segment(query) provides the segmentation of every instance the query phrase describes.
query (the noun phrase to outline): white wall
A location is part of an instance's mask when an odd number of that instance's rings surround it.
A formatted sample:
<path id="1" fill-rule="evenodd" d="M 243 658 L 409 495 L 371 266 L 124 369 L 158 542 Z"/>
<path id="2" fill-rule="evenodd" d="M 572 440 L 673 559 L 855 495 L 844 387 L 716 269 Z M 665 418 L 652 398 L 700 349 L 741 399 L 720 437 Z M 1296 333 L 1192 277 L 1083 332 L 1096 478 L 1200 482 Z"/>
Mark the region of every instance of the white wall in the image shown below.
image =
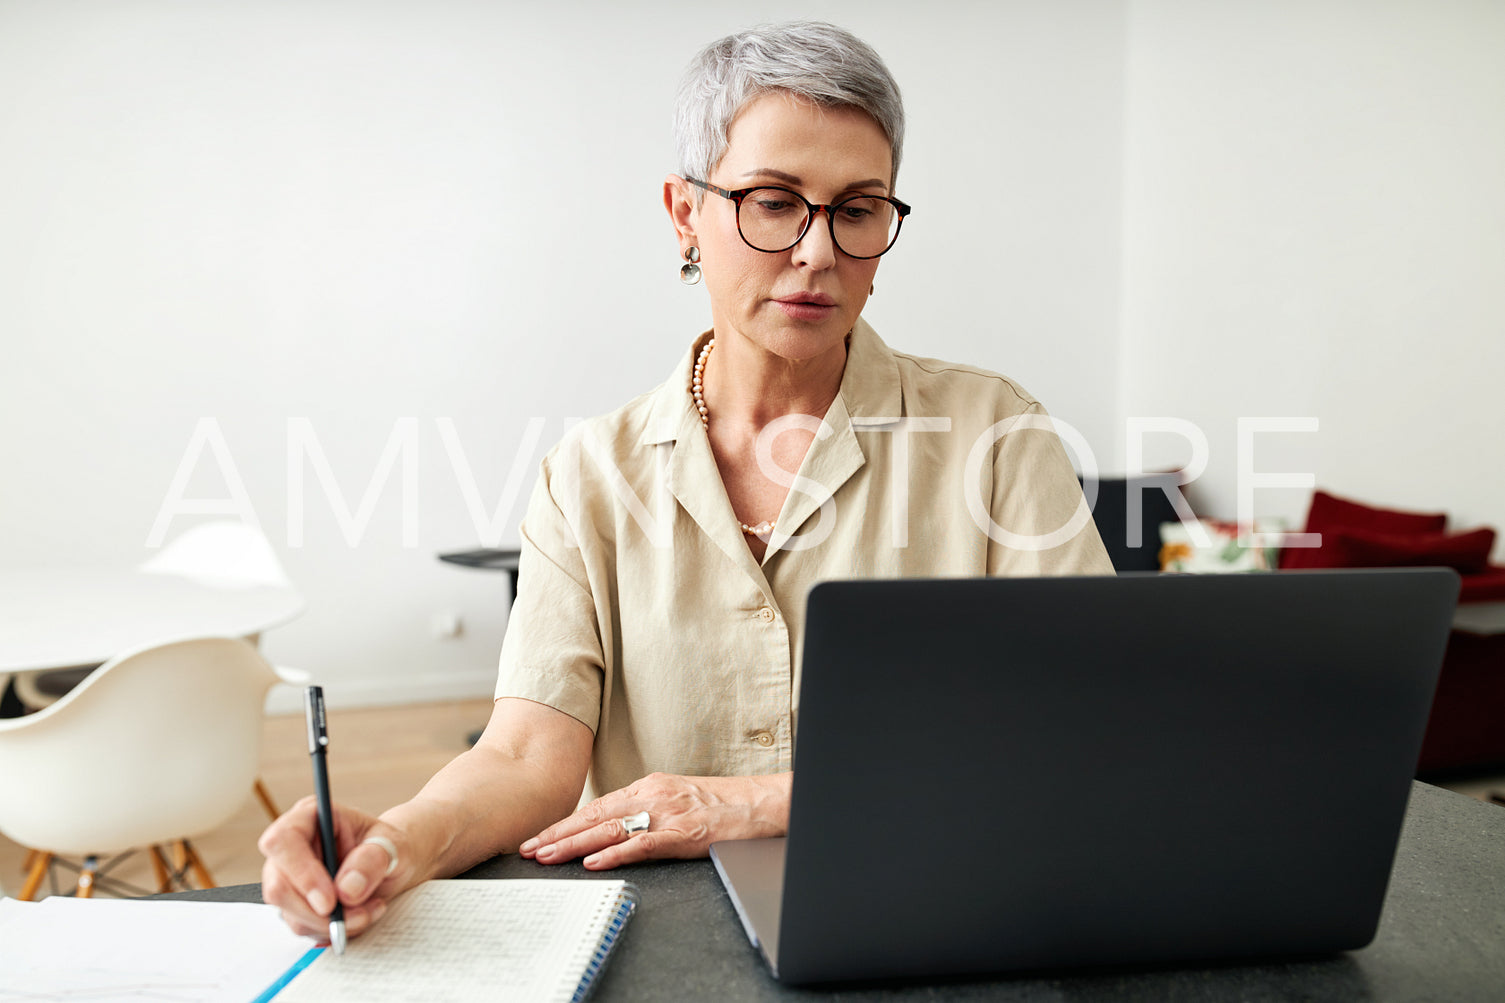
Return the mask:
<path id="1" fill-rule="evenodd" d="M 1133 0 L 1128 42 L 1121 393 L 1125 415 L 1176 415 L 1207 430 L 1212 461 L 1196 493 L 1205 512 L 1234 516 L 1237 473 L 1235 426 L 1237 416 L 1312 416 L 1320 421 L 1320 432 L 1273 434 L 1258 440 L 1257 470 L 1309 472 L 1326 489 L 1383 504 L 1450 512 L 1457 528 L 1487 523 L 1505 531 L 1505 425 L 1499 406 L 1505 355 L 1505 3 L 1461 0 L 1290 0 L 1268 3 Z M 1301 521 L 1308 492 L 1275 490 L 1256 493 L 1257 512 Z M 1170 436 L 1148 441 L 1150 462 L 1175 463 L 1184 455 Z"/>
<path id="2" fill-rule="evenodd" d="M 1014 375 L 1081 431 L 1106 463 L 1116 444 L 1125 8 L 1116 0 L 1048 4 L 764 3 L 541 4 L 518 2 L 72 2 L 0 0 L 0 563 L 136 563 L 200 418 L 213 418 L 229 451 L 231 472 L 203 453 L 188 495 L 226 499 L 232 470 L 310 609 L 264 642 L 273 659 L 315 672 L 338 704 L 488 693 L 505 616 L 505 576 L 441 566 L 434 552 L 473 546 L 478 536 L 436 421 L 451 419 L 489 516 L 517 460 L 523 475 L 516 504 L 502 513 L 511 540 L 539 457 L 570 417 L 602 412 L 659 383 L 708 318 L 703 289 L 683 289 L 659 185 L 674 164 L 668 125 L 673 86 L 695 48 L 749 20 L 812 15 L 848 25 L 883 52 L 903 85 L 912 128 L 898 192 L 917 207 L 881 272 L 868 316 L 896 348 L 981 364 Z M 370 523 L 352 547 L 306 460 L 304 545 L 290 546 L 287 425 L 298 417 L 308 419 L 348 506 L 355 510 L 400 419 L 414 419 L 417 465 L 407 493 L 399 469 L 377 487 Z M 457 641 L 431 639 L 429 615 L 458 612 L 467 628 Z M 530 418 L 545 420 L 539 451 L 520 450 Z M 417 505 L 416 541 L 403 543 L 404 500 Z"/>
<path id="3" fill-rule="evenodd" d="M 135 563 L 200 418 L 215 418 L 256 515 L 309 600 L 309 613 L 265 641 L 275 659 L 317 672 L 338 704 L 487 693 L 505 617 L 505 577 L 441 566 L 434 552 L 472 546 L 478 534 L 436 421 L 451 419 L 488 515 L 518 463 L 520 496 L 501 516 L 510 540 L 538 458 L 570 417 L 605 411 L 660 381 L 707 318 L 703 289 L 683 289 L 658 187 L 672 160 L 668 107 L 679 70 L 697 46 L 746 22 L 744 5 L 298 2 L 0 2 L 0 563 Z M 1084 432 L 1106 470 L 1122 466 L 1125 418 L 1166 415 L 1194 421 L 1209 434 L 1212 462 L 1191 494 L 1206 513 L 1234 516 L 1238 416 L 1315 416 L 1320 432 L 1263 436 L 1256 469 L 1310 472 L 1323 487 L 1382 503 L 1452 511 L 1456 525 L 1505 524 L 1505 475 L 1496 405 L 1505 354 L 1505 6 L 1495 2 L 1101 0 L 1067 3 L 842 3 L 764 4 L 755 17 L 819 16 L 851 26 L 884 53 L 904 87 L 912 127 L 899 192 L 917 208 L 879 274 L 868 316 L 896 347 L 1007 371 Z M 308 461 L 304 545 L 290 546 L 286 428 L 306 417 L 352 510 L 365 492 L 395 426 L 412 418 L 418 459 L 410 491 L 397 470 L 378 488 L 365 534 L 350 546 Z M 206 454 L 194 469 L 191 497 L 226 498 L 225 472 Z M 1257 512 L 1301 518 L 1306 491 L 1259 492 Z M 430 613 L 458 612 L 468 629 L 453 642 L 429 637 Z M 1184 457 L 1170 436 L 1147 441 L 1151 466 Z M 403 542 L 404 500 L 417 504 L 416 541 Z M 545 422 L 539 450 L 521 449 L 531 418 Z"/>

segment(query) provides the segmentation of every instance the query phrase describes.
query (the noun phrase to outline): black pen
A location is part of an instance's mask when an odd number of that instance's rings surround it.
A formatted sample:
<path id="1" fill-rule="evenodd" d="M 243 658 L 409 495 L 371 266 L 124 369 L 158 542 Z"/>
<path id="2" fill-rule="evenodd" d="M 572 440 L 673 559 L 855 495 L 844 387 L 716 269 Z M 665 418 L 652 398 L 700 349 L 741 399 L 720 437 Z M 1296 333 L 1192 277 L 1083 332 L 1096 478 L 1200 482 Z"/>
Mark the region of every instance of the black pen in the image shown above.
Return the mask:
<path id="1" fill-rule="evenodd" d="M 324 863 L 332 879 L 336 876 L 339 865 L 328 779 L 326 753 L 328 742 L 326 716 L 321 686 L 308 686 L 306 692 L 306 710 L 310 753 L 313 765 L 314 783 Z M 330 941 L 336 954 L 343 954 L 346 946 L 346 929 L 342 907 L 336 894 L 334 907 L 330 917 L 329 929 Z"/>

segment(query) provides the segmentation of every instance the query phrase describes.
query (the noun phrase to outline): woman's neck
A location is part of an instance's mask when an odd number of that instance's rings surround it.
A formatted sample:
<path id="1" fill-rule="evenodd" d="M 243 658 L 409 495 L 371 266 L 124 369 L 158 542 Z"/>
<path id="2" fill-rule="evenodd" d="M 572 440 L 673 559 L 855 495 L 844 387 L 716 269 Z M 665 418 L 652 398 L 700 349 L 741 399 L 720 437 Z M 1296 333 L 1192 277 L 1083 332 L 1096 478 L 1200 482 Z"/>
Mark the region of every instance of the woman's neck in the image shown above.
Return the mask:
<path id="1" fill-rule="evenodd" d="M 812 358 L 795 361 L 776 356 L 739 335 L 716 335 L 715 347 L 705 363 L 704 394 L 708 410 L 725 427 L 738 426 L 757 430 L 786 415 L 801 414 L 822 418 L 839 392 L 847 357 L 846 340 L 837 343 L 832 349 Z"/>

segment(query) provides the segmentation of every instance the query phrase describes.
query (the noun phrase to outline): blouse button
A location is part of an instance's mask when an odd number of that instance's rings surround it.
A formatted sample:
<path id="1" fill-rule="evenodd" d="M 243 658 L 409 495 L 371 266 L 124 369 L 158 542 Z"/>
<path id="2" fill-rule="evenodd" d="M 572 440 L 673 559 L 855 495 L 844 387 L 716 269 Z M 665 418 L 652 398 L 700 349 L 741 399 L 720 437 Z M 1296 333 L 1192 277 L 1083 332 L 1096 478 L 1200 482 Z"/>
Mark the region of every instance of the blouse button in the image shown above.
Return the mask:
<path id="1" fill-rule="evenodd" d="M 766 748 L 772 746 L 775 741 L 774 736 L 766 731 L 760 731 L 753 736 L 753 740 L 759 745 Z"/>
<path id="2" fill-rule="evenodd" d="M 759 619 L 766 623 L 771 623 L 775 618 L 775 613 L 769 606 L 763 606 L 756 612 Z"/>

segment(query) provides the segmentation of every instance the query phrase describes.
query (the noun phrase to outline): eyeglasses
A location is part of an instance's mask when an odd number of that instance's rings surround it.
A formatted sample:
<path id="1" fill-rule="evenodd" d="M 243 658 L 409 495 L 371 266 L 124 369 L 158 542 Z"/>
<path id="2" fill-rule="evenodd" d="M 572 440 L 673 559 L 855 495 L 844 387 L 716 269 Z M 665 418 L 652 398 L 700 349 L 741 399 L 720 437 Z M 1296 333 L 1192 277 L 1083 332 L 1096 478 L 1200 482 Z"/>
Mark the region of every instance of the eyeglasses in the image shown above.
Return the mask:
<path id="1" fill-rule="evenodd" d="M 825 211 L 832 240 L 836 247 L 853 259 L 870 259 L 881 256 L 895 243 L 904 218 L 912 211 L 910 206 L 896 199 L 883 196 L 852 196 L 831 204 L 813 204 L 796 192 L 782 187 L 766 186 L 729 191 L 693 178 L 685 178 L 690 184 L 735 202 L 739 232 L 746 244 L 759 251 L 777 253 L 791 249 L 803 239 L 816 213 Z"/>

